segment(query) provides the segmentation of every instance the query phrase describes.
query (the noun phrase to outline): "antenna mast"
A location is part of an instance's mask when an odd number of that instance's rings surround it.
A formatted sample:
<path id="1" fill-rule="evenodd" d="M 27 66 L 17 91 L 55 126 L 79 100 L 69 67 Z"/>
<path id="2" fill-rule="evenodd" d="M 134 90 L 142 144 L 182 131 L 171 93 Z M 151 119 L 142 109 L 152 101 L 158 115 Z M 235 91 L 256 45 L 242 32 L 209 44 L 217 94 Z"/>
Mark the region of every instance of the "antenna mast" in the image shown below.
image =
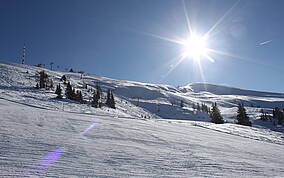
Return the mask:
<path id="1" fill-rule="evenodd" d="M 24 44 L 22 56 L 22 61 L 21 59 L 22 64 L 25 64 L 26 52 L 26 48 Z"/>

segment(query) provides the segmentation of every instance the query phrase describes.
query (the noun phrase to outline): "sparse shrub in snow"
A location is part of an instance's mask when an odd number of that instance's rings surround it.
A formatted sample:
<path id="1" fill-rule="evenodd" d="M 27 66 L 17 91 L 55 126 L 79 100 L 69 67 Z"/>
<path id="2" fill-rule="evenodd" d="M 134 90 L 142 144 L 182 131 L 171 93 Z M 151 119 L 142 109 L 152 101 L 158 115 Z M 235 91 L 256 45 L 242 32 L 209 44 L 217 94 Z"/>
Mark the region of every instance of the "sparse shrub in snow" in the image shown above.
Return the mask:
<path id="1" fill-rule="evenodd" d="M 236 119 L 236 123 L 241 125 L 248 126 L 252 126 L 252 125 L 251 121 L 250 121 L 248 116 L 246 112 L 246 110 L 243 104 L 239 104 L 238 107 L 238 109 Z"/>

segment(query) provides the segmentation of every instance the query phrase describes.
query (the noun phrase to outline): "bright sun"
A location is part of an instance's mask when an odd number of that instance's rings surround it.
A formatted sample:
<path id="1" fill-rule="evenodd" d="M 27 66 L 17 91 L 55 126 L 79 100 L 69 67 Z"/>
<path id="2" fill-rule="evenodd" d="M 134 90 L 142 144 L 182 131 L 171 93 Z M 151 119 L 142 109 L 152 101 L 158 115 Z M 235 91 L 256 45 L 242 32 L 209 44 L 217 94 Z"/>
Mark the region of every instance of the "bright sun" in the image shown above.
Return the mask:
<path id="1" fill-rule="evenodd" d="M 200 60 L 200 57 L 205 55 L 207 54 L 206 41 L 204 38 L 194 34 L 192 34 L 190 38 L 184 42 L 184 56 L 190 58 L 194 59 L 195 60 Z"/>

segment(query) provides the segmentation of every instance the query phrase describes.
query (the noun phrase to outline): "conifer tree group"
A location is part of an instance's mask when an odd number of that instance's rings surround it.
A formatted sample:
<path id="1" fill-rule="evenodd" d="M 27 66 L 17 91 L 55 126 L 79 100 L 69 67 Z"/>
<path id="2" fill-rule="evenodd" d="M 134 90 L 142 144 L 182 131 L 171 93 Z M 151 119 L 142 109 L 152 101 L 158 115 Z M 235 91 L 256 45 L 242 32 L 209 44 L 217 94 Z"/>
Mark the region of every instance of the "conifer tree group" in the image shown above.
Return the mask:
<path id="1" fill-rule="evenodd" d="M 204 112 L 209 114 L 210 113 L 210 109 L 206 104 L 202 103 L 203 104 L 195 103 L 197 104 L 193 103 L 192 108 L 197 110 L 198 111 Z"/>
<path id="2" fill-rule="evenodd" d="M 68 82 L 66 88 L 65 92 L 66 98 L 72 100 L 77 101 L 81 103 L 84 103 L 82 92 L 78 90 L 77 91 L 71 86 L 70 82 Z"/>
<path id="3" fill-rule="evenodd" d="M 101 106 L 100 103 L 99 99 L 100 99 L 99 95 L 96 90 L 95 92 L 94 90 L 91 103 L 92 106 L 97 108 Z"/>
<path id="4" fill-rule="evenodd" d="M 37 80 L 36 88 L 40 89 L 41 88 L 49 89 L 53 89 L 54 85 L 53 87 L 53 80 L 49 78 L 48 74 L 44 71 L 43 70 L 41 71 L 36 73 L 36 82 Z"/>
<path id="5" fill-rule="evenodd" d="M 110 90 L 108 90 L 107 95 L 106 105 L 110 107 L 111 108 L 115 109 L 115 102 L 113 94 L 114 93 Z"/>
<path id="6" fill-rule="evenodd" d="M 99 84 L 96 85 L 96 89 L 93 93 L 93 95 L 92 99 L 91 104 L 93 107 L 100 108 L 102 105 L 101 99 L 102 97 L 102 92 L 101 88 Z"/>
<path id="7" fill-rule="evenodd" d="M 114 96 L 112 91 L 110 90 L 107 91 L 107 96 L 106 100 L 104 100 L 103 93 L 101 88 L 98 82 L 95 88 L 96 89 L 90 88 L 89 88 L 88 92 L 93 91 L 93 95 L 90 102 L 91 106 L 98 108 L 102 108 L 103 102 L 105 102 L 106 106 L 115 109 L 115 101 Z M 61 82 L 66 86 L 65 93 L 66 98 L 71 100 L 81 102 L 79 103 L 83 104 L 87 102 L 83 99 L 83 95 L 81 90 L 77 90 L 73 88 L 70 82 L 68 82 L 67 78 L 64 74 L 60 79 Z M 54 88 L 53 84 L 53 80 L 49 78 L 48 74 L 44 71 L 43 70 L 41 71 L 36 73 L 36 88 L 41 89 L 39 88 L 52 89 Z M 57 95 L 56 98 L 61 99 L 63 98 L 63 90 L 59 82 L 57 86 L 56 84 L 56 88 L 54 93 Z M 83 88 L 88 89 L 88 88 L 87 84 L 83 82 Z M 70 69 L 70 72 L 75 71 L 72 69 Z"/>

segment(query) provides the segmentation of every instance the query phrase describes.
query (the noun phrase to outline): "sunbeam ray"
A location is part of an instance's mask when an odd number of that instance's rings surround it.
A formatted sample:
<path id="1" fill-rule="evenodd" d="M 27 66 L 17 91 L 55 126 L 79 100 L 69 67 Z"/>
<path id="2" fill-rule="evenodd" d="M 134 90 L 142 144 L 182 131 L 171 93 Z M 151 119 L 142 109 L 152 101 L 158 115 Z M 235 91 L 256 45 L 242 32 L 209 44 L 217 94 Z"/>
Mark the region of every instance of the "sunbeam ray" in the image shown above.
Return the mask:
<path id="1" fill-rule="evenodd" d="M 210 52 L 225 56 L 232 57 L 233 58 L 245 60 L 250 60 L 248 58 L 242 57 L 237 55 L 222 51 L 210 48 L 207 48 L 207 51 Z"/>
<path id="2" fill-rule="evenodd" d="M 198 65 L 199 73 L 201 77 L 203 83 L 206 83 L 206 81 L 202 66 L 200 62 L 200 60 L 198 60 L 196 61 Z M 207 91 L 206 85 L 204 86 L 206 91 Z"/>
<path id="3" fill-rule="evenodd" d="M 166 78 L 178 65 L 179 67 L 179 64 L 186 58 L 182 55 L 181 54 L 178 58 L 178 60 L 175 64 L 171 64 L 170 68 L 165 75 L 163 75 L 162 79 Z"/>
<path id="4" fill-rule="evenodd" d="M 139 33 L 149 36 L 159 39 L 166 41 L 167 41 L 178 44 L 183 45 L 185 42 L 183 40 L 173 39 L 168 37 L 160 36 L 162 35 L 157 35 L 152 33 L 144 32 L 139 32 Z"/>
<path id="5" fill-rule="evenodd" d="M 184 0 L 182 1 L 183 3 L 183 8 L 186 20 L 186 24 L 190 35 L 194 34 L 193 33 L 193 30 L 191 24 L 188 14 L 188 13 L 185 2 Z"/>
<path id="6" fill-rule="evenodd" d="M 212 57 L 207 54 L 204 54 L 204 55 L 207 59 L 213 63 L 216 61 L 212 58 Z"/>
<path id="7" fill-rule="evenodd" d="M 239 0 L 238 1 L 234 3 L 232 7 L 226 11 L 224 15 L 211 27 L 205 34 L 204 37 L 208 38 L 209 37 L 211 32 L 215 30 L 215 29 L 227 16 L 239 3 L 241 1 Z"/>

